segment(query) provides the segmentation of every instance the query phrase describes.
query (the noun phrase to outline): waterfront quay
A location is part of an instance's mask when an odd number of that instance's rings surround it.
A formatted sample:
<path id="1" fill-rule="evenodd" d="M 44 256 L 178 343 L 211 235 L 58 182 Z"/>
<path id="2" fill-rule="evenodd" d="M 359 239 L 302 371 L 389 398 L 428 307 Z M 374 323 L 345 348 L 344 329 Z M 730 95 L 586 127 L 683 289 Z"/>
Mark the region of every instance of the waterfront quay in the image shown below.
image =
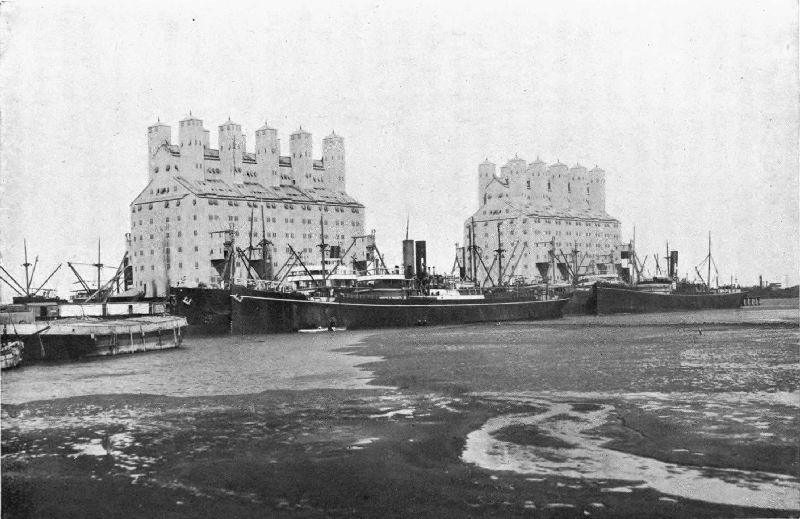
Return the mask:
<path id="1" fill-rule="evenodd" d="M 764 301 L 762 306 L 688 313 L 568 317 L 558 320 L 357 332 L 186 339 L 180 349 L 61 364 L 28 366 L 2 375 L 2 517 L 795 517 L 800 513 L 797 440 L 800 374 L 798 367 L 798 300 Z"/>

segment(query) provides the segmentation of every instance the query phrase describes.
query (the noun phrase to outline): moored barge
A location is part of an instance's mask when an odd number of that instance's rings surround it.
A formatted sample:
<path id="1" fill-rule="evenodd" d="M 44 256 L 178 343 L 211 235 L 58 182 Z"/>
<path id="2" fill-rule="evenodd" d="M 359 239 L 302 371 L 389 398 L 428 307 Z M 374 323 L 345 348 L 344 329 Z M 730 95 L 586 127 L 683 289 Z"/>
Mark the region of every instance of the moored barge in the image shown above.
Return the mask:
<path id="1" fill-rule="evenodd" d="M 87 318 L 83 319 L 71 318 L 12 325 L 7 327 L 7 332 L 11 337 L 17 336 L 26 343 L 21 356 L 24 362 L 72 360 L 84 357 L 104 356 L 176 348 L 182 343 L 183 331 L 187 324 L 185 318 L 165 315 L 143 315 L 122 319 Z"/>

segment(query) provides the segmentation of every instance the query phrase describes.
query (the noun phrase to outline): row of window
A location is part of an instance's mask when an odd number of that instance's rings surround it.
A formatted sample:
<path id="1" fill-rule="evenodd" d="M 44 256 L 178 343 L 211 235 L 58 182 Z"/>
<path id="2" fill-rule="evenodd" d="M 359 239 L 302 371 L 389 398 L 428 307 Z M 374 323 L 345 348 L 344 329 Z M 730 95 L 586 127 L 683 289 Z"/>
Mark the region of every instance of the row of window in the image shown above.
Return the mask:
<path id="1" fill-rule="evenodd" d="M 603 226 L 608 228 L 612 226 L 616 228 L 620 227 L 618 223 L 611 224 L 611 223 L 588 222 L 574 221 L 574 226 L 583 226 L 590 227 L 593 225 L 596 227 L 601 227 Z M 573 225 L 573 220 L 549 219 L 534 218 L 533 223 L 542 223 L 542 221 L 547 224 L 555 223 L 557 225 L 568 225 Z M 511 219 L 507 222 L 500 219 L 500 223 L 509 223 L 513 225 L 517 223 L 515 219 Z M 483 226 L 486 227 L 491 223 L 495 224 L 498 222 L 493 222 L 486 220 L 488 221 L 483 221 Z M 523 224 L 528 223 L 528 218 L 523 218 L 522 222 Z M 469 225 L 467 225 L 465 229 L 469 229 Z"/>
<path id="2" fill-rule="evenodd" d="M 166 265 L 166 269 L 169 270 L 173 267 L 171 264 L 167 263 Z M 144 271 L 146 266 L 142 264 L 139 268 L 140 271 Z M 199 269 L 199 262 L 195 262 L 194 267 L 195 269 Z M 180 262 L 178 264 L 178 268 L 183 268 L 183 264 L 184 263 Z M 153 271 L 155 270 L 155 265 L 150 265 L 150 270 Z"/>
<path id="3" fill-rule="evenodd" d="M 168 163 L 165 167 L 165 170 L 169 172 L 171 167 Z M 159 167 L 157 166 L 155 167 L 154 168 L 154 173 L 158 173 L 159 171 Z M 176 171 L 180 170 L 177 164 L 173 166 Z"/>
<path id="4" fill-rule="evenodd" d="M 607 243 L 595 243 L 593 244 L 589 242 L 584 243 L 580 242 L 554 242 L 549 241 L 545 242 L 533 242 L 532 247 L 539 248 L 543 248 L 547 249 L 554 246 L 557 247 L 566 246 L 570 247 L 601 248 L 611 249 L 611 245 Z M 482 247 L 478 247 L 479 251 L 481 250 L 485 253 L 494 252 L 494 248 L 496 244 L 485 242 Z M 528 246 L 529 242 L 525 241 L 522 245 Z M 507 249 L 505 254 L 508 254 Z"/>
<path id="5" fill-rule="evenodd" d="M 139 204 L 132 207 L 132 213 L 136 212 L 140 212 L 145 204 Z M 269 209 L 277 209 L 277 203 L 265 203 L 263 207 Z M 309 211 L 313 209 L 312 204 L 300 204 L 301 209 Z M 227 200 L 228 206 L 239 207 L 239 201 L 233 200 Z M 219 205 L 220 200 L 216 199 L 208 199 L 208 205 Z M 294 210 L 296 204 L 284 203 L 284 209 Z M 333 206 L 335 212 L 345 213 L 345 207 Z M 246 202 L 248 207 L 255 208 L 259 207 L 258 202 Z M 159 188 L 155 194 L 161 194 L 169 191 L 169 188 Z M 319 211 L 329 212 L 329 206 L 318 206 Z M 170 201 L 164 201 L 164 208 L 170 208 Z M 350 208 L 352 213 L 359 213 L 359 208 Z M 148 203 L 148 210 L 153 210 L 153 203 Z M 176 207 L 181 205 L 181 201 L 176 199 L 175 204 Z M 197 205 L 197 200 L 193 199 L 193 205 Z M 154 190 L 151 189 L 149 193 L 154 194 Z M 177 186 L 172 189 L 177 192 Z"/>
<path id="6" fill-rule="evenodd" d="M 138 240 L 139 242 L 144 241 L 144 239 L 143 235 L 139 235 Z M 177 231 L 177 237 L 182 237 L 182 231 Z M 166 232 L 164 237 L 169 239 L 170 235 L 170 232 Z M 154 234 L 150 233 L 152 234 L 149 234 L 149 239 L 152 240 L 154 239 Z M 193 230 L 193 234 L 194 236 L 198 236 L 198 232 L 197 230 Z M 134 234 L 133 238 L 133 242 L 137 242 L 137 238 Z"/>

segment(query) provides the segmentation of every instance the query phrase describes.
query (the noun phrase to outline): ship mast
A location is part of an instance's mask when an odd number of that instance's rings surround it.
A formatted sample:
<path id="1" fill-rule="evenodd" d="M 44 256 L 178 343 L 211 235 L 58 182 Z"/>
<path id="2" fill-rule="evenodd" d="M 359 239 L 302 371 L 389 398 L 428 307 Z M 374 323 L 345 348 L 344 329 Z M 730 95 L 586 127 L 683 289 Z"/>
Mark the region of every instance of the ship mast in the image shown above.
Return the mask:
<path id="1" fill-rule="evenodd" d="M 468 232 L 470 245 L 470 277 L 473 282 L 477 282 L 477 263 L 475 257 L 476 250 L 476 246 L 474 236 L 474 230 L 475 224 L 474 217 L 472 217 Z"/>
<path id="2" fill-rule="evenodd" d="M 578 285 L 578 255 L 579 251 L 577 248 L 577 242 L 575 242 L 574 247 L 572 252 L 573 254 L 573 267 L 574 265 L 572 285 Z"/>
<path id="3" fill-rule="evenodd" d="M 711 235 L 709 230 L 708 237 L 708 252 L 707 279 L 707 288 L 710 293 L 711 290 L 710 278 L 711 264 Z"/>
<path id="4" fill-rule="evenodd" d="M 25 296 L 30 296 L 30 287 L 29 268 L 31 265 L 28 260 L 27 253 L 27 247 L 26 240 L 24 240 L 24 261 L 23 265 L 25 269 L 26 286 L 25 291 Z"/>
<path id="5" fill-rule="evenodd" d="M 321 274 L 323 281 L 326 277 L 325 264 L 325 249 L 329 246 L 325 243 L 324 224 L 323 216 L 321 213 L 320 217 L 321 241 L 319 245 L 322 263 L 321 264 Z"/>
<path id="6" fill-rule="evenodd" d="M 228 286 L 230 289 L 235 279 L 235 274 L 236 260 L 234 252 L 235 251 L 234 238 L 235 232 L 233 224 L 230 224 L 227 234 L 228 234 L 229 240 L 227 244 L 229 248 L 229 259 L 230 265 L 229 269 L 230 275 Z"/>
<path id="7" fill-rule="evenodd" d="M 105 266 L 101 263 L 100 244 L 100 238 L 98 238 L 98 258 L 97 263 L 93 264 L 97 269 L 97 289 L 99 290 L 100 289 L 101 277 L 101 269 Z"/>
<path id="8" fill-rule="evenodd" d="M 262 272 L 258 274 L 260 274 L 265 281 L 269 281 L 267 278 L 268 271 L 271 274 L 271 265 L 267 266 L 268 246 L 272 243 L 266 239 L 265 229 L 264 212 L 264 208 L 262 204 L 261 209 L 262 238 L 260 243 L 262 255 Z M 270 261 L 271 263 L 271 256 Z"/>
<path id="9" fill-rule="evenodd" d="M 497 226 L 498 244 L 498 248 L 494 251 L 497 253 L 498 263 L 498 286 L 502 286 L 502 278 L 503 274 L 502 265 L 502 258 L 504 250 L 502 247 L 501 236 L 501 221 L 498 221 Z"/>
<path id="10" fill-rule="evenodd" d="M 634 284 L 639 281 L 638 270 L 638 262 L 636 258 L 636 228 L 634 224 L 633 231 L 633 237 L 631 243 L 631 261 L 634 267 L 631 273 L 631 283 Z M 634 274 L 636 274 L 636 278 L 634 281 Z"/>
<path id="11" fill-rule="evenodd" d="M 251 279 L 250 268 L 252 261 L 252 255 L 254 250 L 253 243 L 253 229 L 254 211 L 254 207 L 251 207 L 250 223 L 249 236 L 249 243 L 247 251 L 247 263 L 248 267 L 247 272 L 248 279 Z"/>

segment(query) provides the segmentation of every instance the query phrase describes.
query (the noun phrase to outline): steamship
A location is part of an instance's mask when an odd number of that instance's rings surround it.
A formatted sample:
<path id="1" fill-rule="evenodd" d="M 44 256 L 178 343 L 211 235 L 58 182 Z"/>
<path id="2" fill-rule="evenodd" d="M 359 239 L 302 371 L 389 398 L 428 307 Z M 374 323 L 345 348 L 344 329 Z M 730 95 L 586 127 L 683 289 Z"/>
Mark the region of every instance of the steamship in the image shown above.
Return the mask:
<path id="1" fill-rule="evenodd" d="M 404 240 L 404 270 L 387 268 L 372 238 L 368 263 L 355 263 L 352 269 L 345 268 L 343 258 L 325 258 L 326 245 L 321 243 L 322 261 L 319 266 L 306 266 L 299 255 L 293 251 L 297 264 L 278 280 L 233 280 L 227 288 L 178 288 L 174 290 L 175 310 L 188 318 L 195 331 L 242 334 L 289 332 L 323 328 L 369 329 L 522 320 L 561 318 L 566 298 L 547 298 L 546 292 L 533 287 L 498 287 L 485 289 L 455 276 L 430 275 L 426 266 L 426 243 L 422 241 Z"/>
<path id="2" fill-rule="evenodd" d="M 546 292 L 536 287 L 498 287 L 484 289 L 458 276 L 429 275 L 426 265 L 426 242 L 404 240 L 404 271 L 387 269 L 378 253 L 374 268 L 355 277 L 355 286 L 348 290 L 334 290 L 329 288 L 309 294 L 294 292 L 290 294 L 270 293 L 235 285 L 233 290 L 231 322 L 233 333 L 272 333 L 324 328 L 368 329 L 560 318 L 568 298 L 547 298 Z"/>
<path id="3" fill-rule="evenodd" d="M 678 281 L 677 277 L 678 252 L 667 249 L 667 277 L 642 278 L 643 266 L 636 255 L 634 244 L 624 257 L 629 258 L 632 269 L 630 273 L 631 283 L 626 284 L 618 283 L 598 282 L 593 285 L 587 306 L 590 312 L 599 315 L 621 313 L 643 313 L 673 311 L 692 311 L 714 309 L 734 309 L 742 306 L 746 293 L 731 284 L 726 286 L 711 288 L 712 266 L 716 269 L 711 253 L 711 238 L 709 233 L 709 247 L 707 256 L 695 269 L 702 283 L 692 283 L 686 280 Z M 704 279 L 699 268 L 704 265 L 708 268 Z"/>

